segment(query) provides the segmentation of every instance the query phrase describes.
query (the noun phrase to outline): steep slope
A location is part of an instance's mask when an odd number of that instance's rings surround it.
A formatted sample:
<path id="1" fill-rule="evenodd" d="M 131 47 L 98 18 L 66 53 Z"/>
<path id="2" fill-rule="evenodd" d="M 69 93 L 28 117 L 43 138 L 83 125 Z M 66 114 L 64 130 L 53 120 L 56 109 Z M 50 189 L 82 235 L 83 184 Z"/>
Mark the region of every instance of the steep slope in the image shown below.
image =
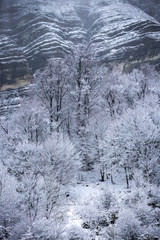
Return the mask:
<path id="1" fill-rule="evenodd" d="M 30 71 L 28 67 L 28 63 L 21 48 L 17 46 L 17 45 L 12 39 L 7 36 L 3 34 L 1 35 L 0 36 L 0 90 L 5 90 L 9 88 L 21 87 L 31 82 L 32 78 Z"/>
<path id="2" fill-rule="evenodd" d="M 125 0 L 125 1 L 134 5 L 138 7 L 142 10 L 146 12 L 148 14 L 156 19 L 156 20 L 160 22 L 160 1 L 158 0 L 146 0 L 148 1 L 144 0 Z"/>
<path id="3" fill-rule="evenodd" d="M 28 0 L 23 1 L 2 0 L 0 14 L 0 86 L 1 90 L 18 87 L 28 84 L 32 81 L 32 74 L 37 69 L 43 66 L 49 58 L 56 57 L 64 57 L 64 55 L 72 51 L 75 45 L 85 40 L 92 46 L 98 59 L 108 65 L 112 66 L 118 63 L 124 70 L 136 65 L 140 62 L 152 62 L 159 67 L 160 49 L 160 25 L 156 20 L 132 5 L 125 3 L 121 1 L 113 0 L 100 1 L 97 3 L 92 0 L 88 2 L 76 0 L 77 1 L 67 1 L 64 3 L 60 1 L 53 1 L 49 0 L 45 1 L 39 0 L 34 1 Z"/>
<path id="4" fill-rule="evenodd" d="M 90 40 L 92 44 L 94 44 L 96 50 L 97 56 L 105 62 L 111 64 L 116 62 L 121 63 L 122 67 L 128 67 L 133 64 L 137 64 L 142 61 L 151 62 L 155 61 L 155 64 L 160 58 L 160 26 L 157 21 L 150 17 L 139 9 L 129 4 L 111 1 L 113 2 L 108 1 L 108 4 L 105 4 L 97 9 L 93 10 L 92 14 L 93 20 L 93 24 L 90 30 Z"/>
<path id="5" fill-rule="evenodd" d="M 0 90 L 5 90 L 9 88 L 21 87 L 21 86 L 25 85 L 30 82 L 33 78 L 31 74 L 27 60 L 24 54 L 23 50 L 14 37 L 14 33 L 13 28 L 15 23 L 13 19 L 14 15 L 14 8 L 7 8 L 6 5 L 2 5 L 3 0 L 1 3 L 0 16 Z"/>

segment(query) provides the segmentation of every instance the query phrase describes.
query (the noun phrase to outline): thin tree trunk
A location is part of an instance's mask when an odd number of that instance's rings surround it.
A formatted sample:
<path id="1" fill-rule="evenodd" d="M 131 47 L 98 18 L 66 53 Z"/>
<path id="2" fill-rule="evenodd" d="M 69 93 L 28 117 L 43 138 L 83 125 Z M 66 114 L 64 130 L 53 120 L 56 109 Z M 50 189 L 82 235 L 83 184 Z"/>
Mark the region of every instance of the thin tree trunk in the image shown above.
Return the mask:
<path id="1" fill-rule="evenodd" d="M 111 179 L 111 183 L 114 184 L 114 182 L 112 172 L 112 165 L 111 167 L 111 171 L 110 175 Z"/>
<path id="2" fill-rule="evenodd" d="M 116 184 L 114 182 L 112 173 L 110 174 L 111 178 L 111 183 L 114 184 Z"/>
<path id="3" fill-rule="evenodd" d="M 101 181 L 104 182 L 104 174 L 105 176 L 104 166 L 102 166 L 101 170 L 100 168 Z"/>
<path id="4" fill-rule="evenodd" d="M 124 167 L 126 180 L 127 188 L 128 190 L 129 188 L 129 178 L 127 172 L 127 167 L 126 166 Z"/>

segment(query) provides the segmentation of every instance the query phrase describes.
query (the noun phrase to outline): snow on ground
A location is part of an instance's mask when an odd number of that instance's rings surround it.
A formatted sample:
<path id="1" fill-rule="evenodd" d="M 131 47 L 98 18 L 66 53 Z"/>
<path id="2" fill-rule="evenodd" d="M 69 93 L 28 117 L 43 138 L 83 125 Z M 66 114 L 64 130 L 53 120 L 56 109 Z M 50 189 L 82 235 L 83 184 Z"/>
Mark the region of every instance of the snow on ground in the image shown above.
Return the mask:
<path id="1" fill-rule="evenodd" d="M 124 174 L 122 173 L 118 174 L 115 178 L 115 182 L 114 186 L 108 178 L 105 182 L 100 182 L 100 175 L 98 170 L 94 168 L 94 170 L 86 172 L 82 172 L 78 178 L 77 183 L 73 184 L 69 189 L 65 204 L 68 210 L 67 215 L 67 221 L 66 232 L 76 231 L 85 234 L 86 239 L 90 239 L 90 229 L 87 224 L 102 216 L 105 215 L 103 204 L 105 198 L 105 194 L 113 195 L 116 200 L 116 204 L 124 200 L 124 196 L 128 191 L 126 188 Z M 114 200 L 113 203 L 114 205 Z M 97 227 L 98 229 L 98 224 Z M 98 239 L 100 238 L 95 238 Z"/>

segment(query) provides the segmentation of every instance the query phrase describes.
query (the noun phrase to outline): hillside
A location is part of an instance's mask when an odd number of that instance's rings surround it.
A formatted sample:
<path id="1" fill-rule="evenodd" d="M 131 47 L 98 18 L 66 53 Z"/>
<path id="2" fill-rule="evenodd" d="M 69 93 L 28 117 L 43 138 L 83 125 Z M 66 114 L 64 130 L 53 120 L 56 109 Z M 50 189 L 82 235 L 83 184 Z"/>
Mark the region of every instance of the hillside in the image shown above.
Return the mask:
<path id="1" fill-rule="evenodd" d="M 19 0 L 14 1 L 8 0 L 1 0 L 0 29 L 0 50 L 1 54 L 0 59 L 0 83 L 1 90 L 23 86 L 31 82 L 33 78 L 33 72 L 46 64 L 47 59 L 51 58 L 64 57 L 64 55 L 73 52 L 75 45 L 84 41 L 91 47 L 98 60 L 112 67 L 118 64 L 124 69 L 130 69 L 131 66 L 137 66 L 142 62 L 150 62 L 154 64 L 159 68 L 159 43 L 160 39 L 159 35 L 160 29 L 159 22 L 152 17 L 148 15 L 138 8 L 130 4 L 119 1 L 99 1 L 98 3 L 91 1 L 87 3 L 84 1 L 67 1 L 63 4 L 59 1 L 52 1 L 48 0 L 44 2 L 40 0 L 35 2 L 28 0 L 23 2 Z"/>
<path id="2" fill-rule="evenodd" d="M 0 7 L 0 240 L 160 240 L 160 234 L 160 75 L 159 71 L 160 43 L 160 27 L 158 15 L 159 10 L 155 8 L 155 0 L 146 2 L 137 0 L 106 0 L 102 1 L 66 0 L 64 4 L 63 0 L 0 0 Z M 154 10 L 150 12 L 149 5 Z"/>

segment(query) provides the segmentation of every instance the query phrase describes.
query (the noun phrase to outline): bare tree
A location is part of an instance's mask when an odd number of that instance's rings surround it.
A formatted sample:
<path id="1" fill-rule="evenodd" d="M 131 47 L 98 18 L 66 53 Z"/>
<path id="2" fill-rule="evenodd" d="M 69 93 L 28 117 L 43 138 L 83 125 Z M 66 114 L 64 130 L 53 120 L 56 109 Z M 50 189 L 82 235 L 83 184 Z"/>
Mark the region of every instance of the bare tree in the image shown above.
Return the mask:
<path id="1" fill-rule="evenodd" d="M 35 74 L 36 87 L 35 90 L 38 96 L 41 100 L 48 111 L 49 117 L 50 132 L 51 134 L 55 128 L 58 132 L 62 124 L 65 120 L 65 115 L 64 111 L 65 107 L 65 101 L 68 90 L 69 74 L 67 66 L 64 60 L 60 59 L 53 59 L 48 61 L 48 63 L 44 69 L 40 70 L 38 70 Z"/>

